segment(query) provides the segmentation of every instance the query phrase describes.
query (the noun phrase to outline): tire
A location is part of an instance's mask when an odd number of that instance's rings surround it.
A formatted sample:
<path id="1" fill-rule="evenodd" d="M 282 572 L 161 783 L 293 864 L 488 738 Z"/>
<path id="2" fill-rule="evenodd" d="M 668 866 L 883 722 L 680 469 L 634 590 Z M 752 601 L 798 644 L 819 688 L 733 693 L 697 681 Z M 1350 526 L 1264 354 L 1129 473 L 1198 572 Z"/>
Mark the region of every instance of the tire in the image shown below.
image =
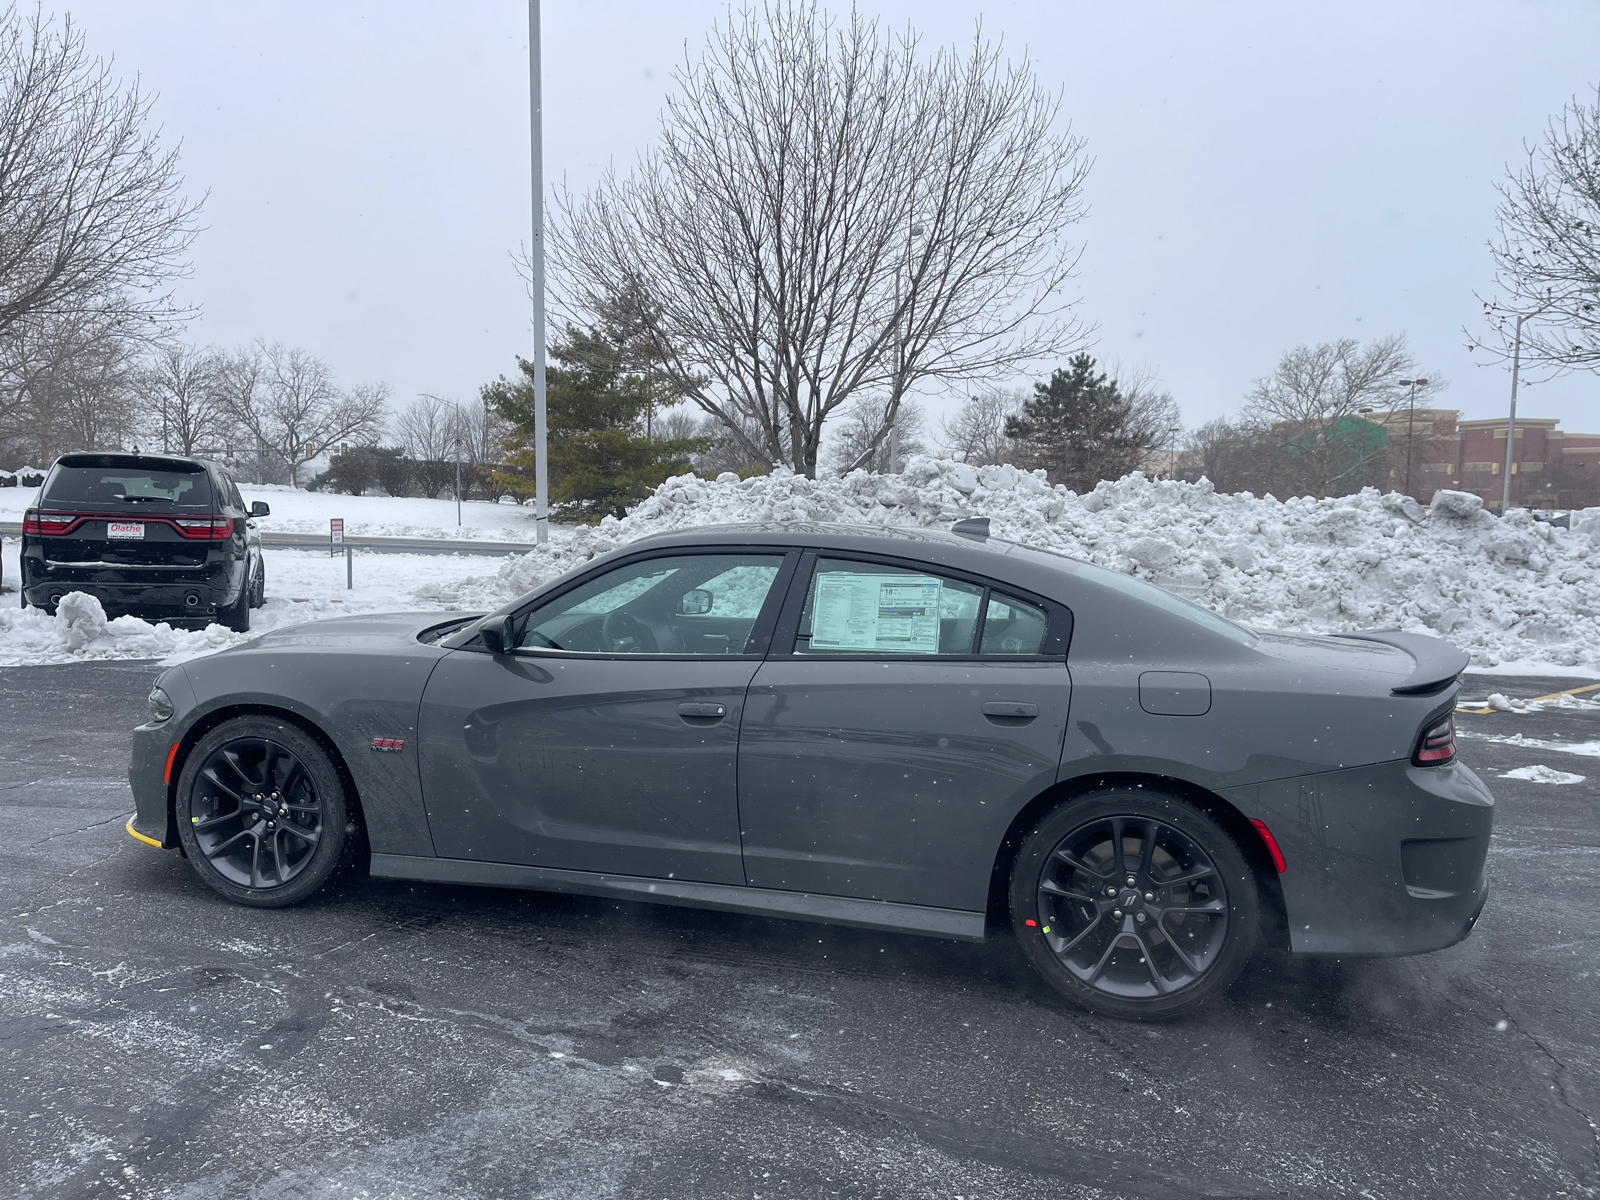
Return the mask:
<path id="1" fill-rule="evenodd" d="M 250 630 L 250 601 L 254 584 L 248 575 L 235 602 L 227 607 L 218 610 L 216 620 L 234 632 L 244 633 Z"/>
<path id="2" fill-rule="evenodd" d="M 1127 1019 L 1167 1020 L 1196 1009 L 1231 983 L 1253 954 L 1261 907 L 1254 874 L 1234 839 L 1206 813 L 1172 796 L 1142 788 L 1110 788 L 1073 799 L 1047 814 L 1024 840 L 1012 868 L 1010 906 L 1014 929 L 1031 964 L 1062 996 L 1098 1014 Z"/>
<path id="3" fill-rule="evenodd" d="M 247 716 L 227 721 L 203 737 L 190 753 L 179 776 L 174 805 L 179 838 L 191 866 L 206 884 L 235 903 L 258 907 L 280 907 L 297 903 L 326 886 L 356 843 L 351 810 L 339 772 L 325 749 L 299 727 L 265 717 Z"/>
<path id="4" fill-rule="evenodd" d="M 251 592 L 250 607 L 258 609 L 263 607 L 265 603 L 264 560 L 257 559 L 253 585 Z"/>

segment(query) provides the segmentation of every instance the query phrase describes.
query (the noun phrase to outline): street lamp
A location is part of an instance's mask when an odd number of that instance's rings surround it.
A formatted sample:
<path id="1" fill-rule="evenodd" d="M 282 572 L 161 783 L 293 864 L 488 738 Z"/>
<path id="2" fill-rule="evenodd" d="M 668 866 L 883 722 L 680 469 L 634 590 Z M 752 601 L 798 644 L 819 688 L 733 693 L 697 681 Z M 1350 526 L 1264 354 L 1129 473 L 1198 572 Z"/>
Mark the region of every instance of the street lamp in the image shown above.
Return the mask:
<path id="1" fill-rule="evenodd" d="M 1522 327 L 1524 322 L 1548 309 L 1556 301 L 1552 300 L 1526 314 L 1518 315 L 1516 319 L 1514 344 L 1513 375 L 1507 434 L 1507 445 L 1501 516 L 1505 517 L 1509 513 L 1513 464 L 1517 396 L 1520 371 L 1520 350 Z"/>
<path id="2" fill-rule="evenodd" d="M 1411 479 L 1412 449 L 1414 434 L 1414 415 L 1415 395 L 1417 386 L 1425 386 L 1430 382 L 1425 377 L 1415 379 L 1402 379 L 1398 381 L 1401 386 L 1410 386 L 1410 396 L 1408 408 L 1408 426 L 1407 449 L 1404 491 L 1407 496 L 1411 496 Z"/>
<path id="3" fill-rule="evenodd" d="M 545 285 L 542 192 L 542 111 L 540 20 L 540 0 L 529 0 L 530 108 L 532 207 L 532 240 L 530 263 L 534 334 L 535 452 L 536 491 L 535 495 L 536 541 L 542 546 L 548 539 L 547 421 L 545 348 Z"/>

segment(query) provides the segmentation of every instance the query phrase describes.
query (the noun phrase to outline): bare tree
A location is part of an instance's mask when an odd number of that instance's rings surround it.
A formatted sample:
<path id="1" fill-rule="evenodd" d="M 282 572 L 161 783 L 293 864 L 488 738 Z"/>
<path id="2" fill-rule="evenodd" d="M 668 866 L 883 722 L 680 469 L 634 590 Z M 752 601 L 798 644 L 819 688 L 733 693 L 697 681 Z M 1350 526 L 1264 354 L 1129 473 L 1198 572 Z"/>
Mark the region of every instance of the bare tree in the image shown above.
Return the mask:
<path id="1" fill-rule="evenodd" d="M 453 459 L 459 416 L 457 405 L 451 401 L 432 394 L 421 394 L 395 419 L 395 432 L 408 457 L 420 461 Z"/>
<path id="2" fill-rule="evenodd" d="M 418 396 L 396 419 L 395 430 L 408 458 L 412 460 L 412 481 L 426 497 L 434 498 L 453 484 L 457 449 L 456 439 L 462 436 L 462 414 L 457 403 L 435 395 L 424 394 Z"/>
<path id="3" fill-rule="evenodd" d="M 1377 426 L 1360 418 L 1363 412 L 1394 407 L 1409 395 L 1397 381 L 1416 374 L 1416 365 L 1406 348 L 1404 335 L 1391 335 L 1363 345 L 1354 339 L 1297 347 L 1284 355 L 1271 375 L 1256 380 L 1246 400 L 1244 422 L 1277 435 L 1286 488 L 1322 497 L 1350 492 L 1369 484 L 1386 482 L 1387 439 Z M 1438 378 L 1418 393 L 1419 399 L 1438 390 L 1444 382 Z"/>
<path id="4" fill-rule="evenodd" d="M 213 449 L 232 440 L 237 426 L 227 404 L 225 392 L 218 385 L 215 355 L 182 343 L 168 342 L 156 346 L 132 376 L 133 391 L 141 405 L 140 422 L 144 436 L 160 443 L 162 450 L 190 456 L 203 448 Z"/>
<path id="5" fill-rule="evenodd" d="M 972 395 L 954 414 L 942 419 L 940 427 L 944 452 L 959 461 L 976 465 L 995 465 L 1011 461 L 1014 451 L 1012 441 L 1005 433 L 1007 423 L 1018 416 L 1026 399 L 1026 393 L 1020 390 L 989 389 Z"/>
<path id="6" fill-rule="evenodd" d="M 260 460 L 281 465 L 291 485 L 297 484 L 299 465 L 344 442 L 356 443 L 374 439 L 382 428 L 389 391 L 385 384 L 361 384 L 347 390 L 337 387 L 329 364 L 304 350 L 259 342 L 218 358 L 217 384 L 231 414 L 257 446 Z"/>
<path id="7" fill-rule="evenodd" d="M 113 321 L 97 313 L 40 314 L 13 325 L 0 340 L 0 439 L 10 447 L 10 455 L 44 465 L 66 450 L 117 449 L 135 434 L 136 405 L 129 390 L 136 346 Z"/>
<path id="8" fill-rule="evenodd" d="M 1234 422 L 1224 418 L 1215 418 L 1183 436 L 1183 445 L 1194 465 L 1176 473 L 1192 482 L 1208 478 L 1218 491 L 1231 493 L 1248 490 L 1263 494 L 1281 485 L 1274 476 L 1280 473 L 1277 462 L 1282 456 L 1282 438 L 1259 426 Z"/>
<path id="9" fill-rule="evenodd" d="M 826 464 L 841 475 L 858 468 L 875 473 L 896 473 L 911 455 L 926 453 L 928 447 L 924 434 L 924 412 L 915 400 L 901 400 L 893 432 L 888 429 L 887 403 L 882 397 L 860 396 L 847 405 L 831 428 L 825 456 Z"/>
<path id="10" fill-rule="evenodd" d="M 1549 124 L 1541 144 L 1528 148 L 1526 162 L 1499 185 L 1498 232 L 1491 245 L 1500 295 L 1484 304 L 1491 329 L 1489 337 L 1471 335 L 1474 347 L 1511 358 L 1518 317 L 1539 317 L 1522 328 L 1522 359 L 1556 373 L 1573 368 L 1600 369 L 1600 108 L 1574 100 Z"/>
<path id="11" fill-rule="evenodd" d="M 837 23 L 805 0 L 772 0 L 761 11 L 734 14 L 712 33 L 699 60 L 685 62 L 664 115 L 660 145 L 625 176 L 609 172 L 586 197 L 559 196 L 550 247 L 562 304 L 582 326 L 623 302 L 670 387 L 716 418 L 750 456 L 814 475 L 825 419 L 859 394 L 884 397 L 883 440 L 913 385 L 988 378 L 1069 348 L 1081 338 L 1063 290 L 1079 253 L 1063 237 L 1080 216 L 1087 163 L 1081 141 L 1055 128 L 1060 102 L 1039 87 L 1029 62 L 1005 63 L 1000 47 L 975 36 L 969 52 L 943 48 L 925 60 L 914 32 L 894 36 L 855 13 Z"/>
<path id="12" fill-rule="evenodd" d="M 1109 371 L 1128 406 L 1126 425 L 1128 433 L 1138 448 L 1137 466 L 1144 471 L 1171 472 L 1182 428 L 1181 411 L 1171 393 L 1160 388 L 1158 377 L 1152 368 L 1113 365 Z"/>
<path id="13" fill-rule="evenodd" d="M 137 81 L 124 85 L 112 76 L 110 63 L 91 56 L 70 17 L 58 23 L 37 11 L 24 20 L 10 4 L 0 14 L 0 337 L 31 316 L 50 314 L 80 318 L 92 313 L 128 332 L 185 317 L 165 287 L 188 270 L 184 257 L 197 231 L 198 204 L 182 198 L 177 148 L 163 148 L 156 133 L 145 130 L 153 101 L 140 93 Z"/>

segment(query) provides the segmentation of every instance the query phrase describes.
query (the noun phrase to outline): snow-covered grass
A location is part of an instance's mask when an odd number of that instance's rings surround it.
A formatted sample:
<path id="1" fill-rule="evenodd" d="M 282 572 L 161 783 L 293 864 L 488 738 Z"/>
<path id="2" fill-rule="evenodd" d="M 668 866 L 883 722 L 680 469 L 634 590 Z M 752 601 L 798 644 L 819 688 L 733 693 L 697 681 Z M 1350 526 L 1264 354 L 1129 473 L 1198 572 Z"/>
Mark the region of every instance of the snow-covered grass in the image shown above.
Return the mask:
<path id="1" fill-rule="evenodd" d="M 216 624 L 203 630 L 184 630 L 127 616 L 108 621 L 77 605 L 53 618 L 34 608 L 20 610 L 16 591 L 19 539 L 6 538 L 3 546 L 5 581 L 13 590 L 0 596 L 0 665 L 47 664 L 106 659 L 154 658 L 170 664 L 244 642 L 259 633 L 320 618 L 372 611 L 414 611 L 447 606 L 417 600 L 418 582 L 430 580 L 449 585 L 453 608 L 498 606 L 503 600 L 503 586 L 498 575 L 499 559 L 475 556 L 354 553 L 354 589 L 346 590 L 346 560 L 316 552 L 268 549 L 264 553 L 268 584 L 268 603 L 252 613 L 252 632 L 238 635 Z"/>
<path id="2" fill-rule="evenodd" d="M 240 491 L 247 502 L 258 500 L 268 503 L 273 512 L 259 524 L 263 531 L 328 534 L 330 518 L 342 518 L 349 536 L 427 537 L 452 540 L 475 539 L 535 542 L 534 507 L 483 501 L 463 501 L 458 527 L 456 503 L 452 500 L 345 495 L 296 489 L 283 485 L 241 485 Z M 0 488 L 0 520 L 20 521 L 24 510 L 34 502 L 38 488 Z"/>
<path id="3" fill-rule="evenodd" d="M 1483 511 L 1476 496 L 1443 491 L 1429 507 L 1373 490 L 1325 501 L 1217 494 L 1210 486 L 1129 476 L 1081 496 L 1011 466 L 980 468 L 918 456 L 900 474 L 811 480 L 782 471 L 760 478 L 673 478 L 622 521 L 608 517 L 596 527 L 555 531 L 549 545 L 508 559 L 359 555 L 354 592 L 343 592 L 343 561 L 291 550 L 268 552 L 268 607 L 255 615 L 260 629 L 333 613 L 376 609 L 480 609 L 496 605 L 604 552 L 650 534 L 735 521 L 847 522 L 889 526 L 942 527 L 965 517 L 988 516 L 995 535 L 1138 575 L 1250 626 L 1322 632 L 1393 627 L 1447 638 L 1472 654 L 1473 670 L 1600 678 L 1600 521 L 1585 519 L 1572 531 L 1554 529 L 1517 510 L 1503 521 Z M 246 493 L 275 507 L 265 527 L 325 532 L 327 516 L 344 516 L 348 532 L 455 536 L 453 502 L 357 498 L 253 488 Z M 238 640 L 224 633 L 158 635 L 118 622 L 74 652 L 39 614 L 16 613 L 14 594 L 0 608 L 0 662 L 55 660 L 102 653 L 184 656 Z M 532 511 L 478 503 L 466 507 L 476 536 L 531 539 Z M 7 580 L 14 581 L 15 543 L 8 549 Z"/>

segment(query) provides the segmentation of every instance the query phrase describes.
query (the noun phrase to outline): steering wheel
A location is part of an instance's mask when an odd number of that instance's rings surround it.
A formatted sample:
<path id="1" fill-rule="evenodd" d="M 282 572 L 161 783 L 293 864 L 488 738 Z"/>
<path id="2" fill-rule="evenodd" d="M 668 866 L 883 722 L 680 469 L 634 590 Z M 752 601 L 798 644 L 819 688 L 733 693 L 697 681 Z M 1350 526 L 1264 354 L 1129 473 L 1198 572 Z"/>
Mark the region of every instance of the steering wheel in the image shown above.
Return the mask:
<path id="1" fill-rule="evenodd" d="M 658 653 L 657 640 L 649 629 L 635 617 L 619 608 L 607 614 L 602 625 L 602 643 L 605 653 Z"/>

